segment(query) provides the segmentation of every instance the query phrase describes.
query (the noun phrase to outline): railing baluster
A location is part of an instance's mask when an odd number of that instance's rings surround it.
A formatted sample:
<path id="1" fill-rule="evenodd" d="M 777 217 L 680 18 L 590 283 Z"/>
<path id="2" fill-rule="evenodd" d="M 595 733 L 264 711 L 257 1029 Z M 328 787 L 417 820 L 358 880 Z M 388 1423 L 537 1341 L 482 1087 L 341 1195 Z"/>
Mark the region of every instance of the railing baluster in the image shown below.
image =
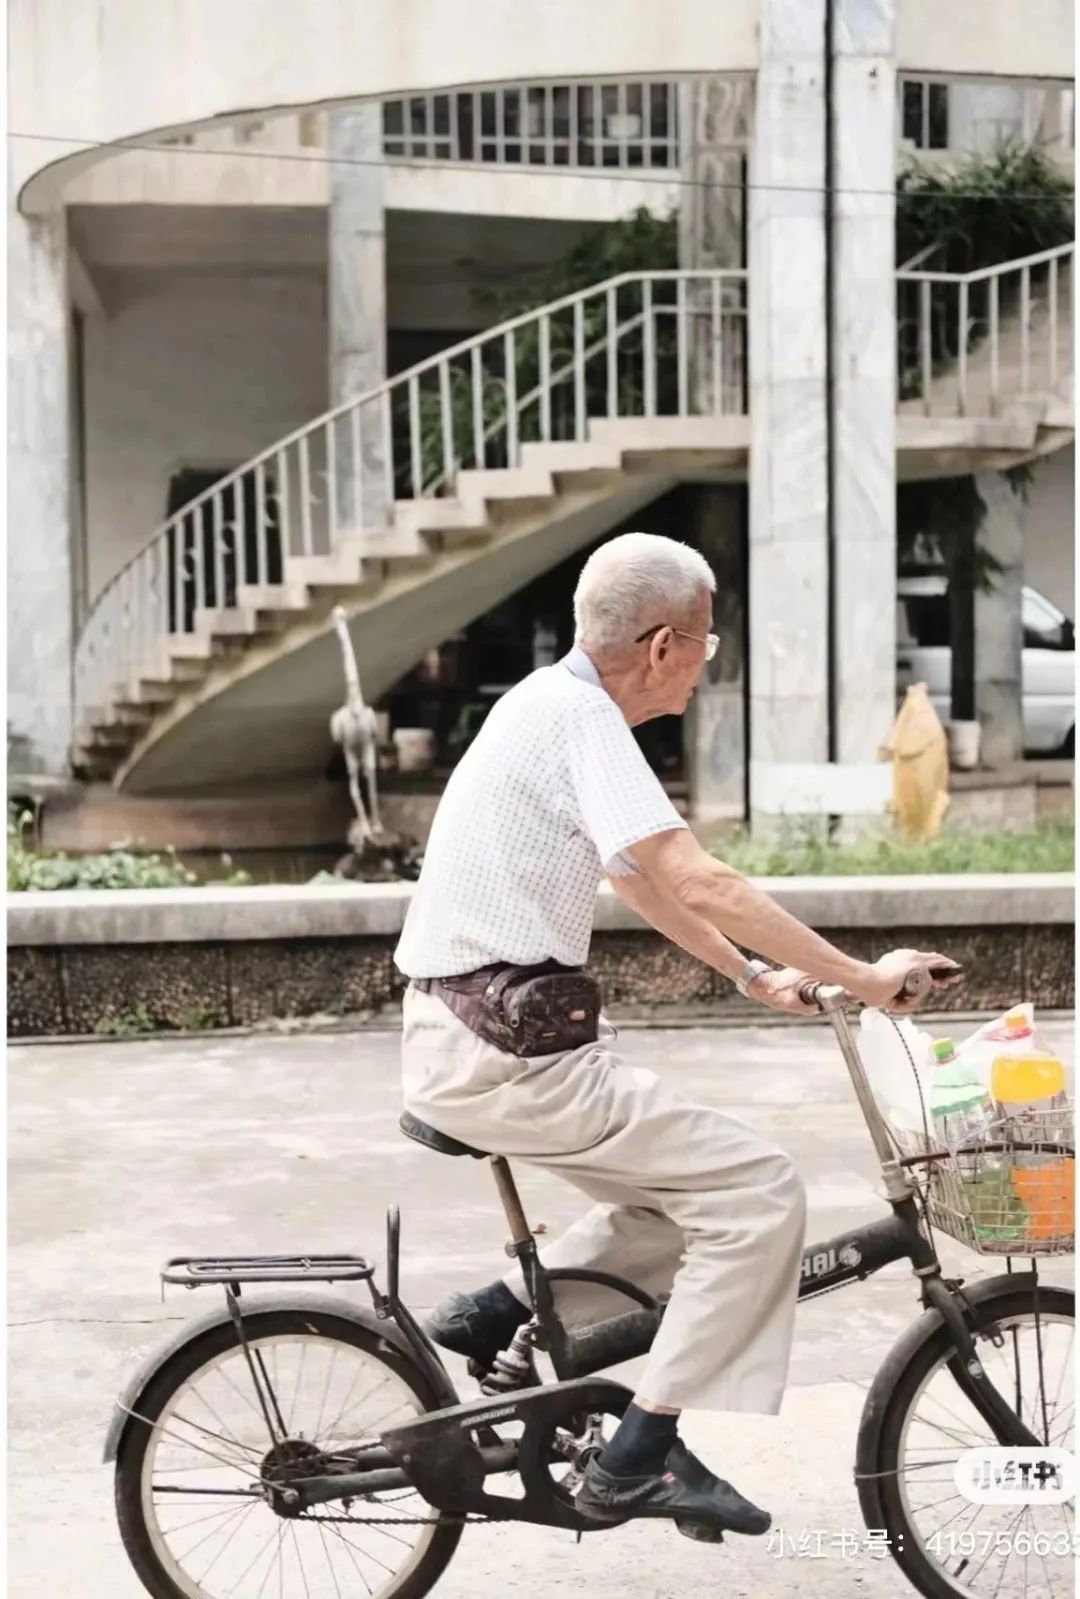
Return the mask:
<path id="1" fill-rule="evenodd" d="M 314 553 L 312 533 L 309 438 L 306 434 L 300 440 L 299 449 L 300 471 L 300 502 L 302 553 L 307 557 Z"/>
<path id="2" fill-rule="evenodd" d="M 454 458 L 454 436 L 449 363 L 444 361 L 439 364 L 439 383 L 444 484 L 447 493 L 452 492 L 455 467 Z"/>
<path id="3" fill-rule="evenodd" d="M 678 415 L 685 418 L 689 413 L 688 390 L 688 355 L 686 329 L 686 279 L 680 276 L 677 280 L 676 291 L 676 335 Z"/>
<path id="4" fill-rule="evenodd" d="M 1048 284 L 1049 347 L 1048 366 L 1049 386 L 1051 394 L 1056 392 L 1058 373 L 1058 258 L 1054 256 L 1049 263 Z"/>
<path id="5" fill-rule="evenodd" d="M 1025 265 L 1021 271 L 1021 393 L 1027 395 L 1029 388 L 1030 364 L 1030 317 L 1031 313 L 1030 276 L 1030 267 Z"/>
<path id="6" fill-rule="evenodd" d="M 967 355 L 969 308 L 969 284 L 966 278 L 960 280 L 959 291 L 958 333 L 959 337 L 958 368 L 958 406 L 960 416 L 968 415 L 967 397 Z"/>
<path id="7" fill-rule="evenodd" d="M 171 526 L 173 571 L 174 605 L 171 631 L 178 634 L 183 632 L 184 600 L 184 545 L 183 516 L 173 520 Z"/>
<path id="8" fill-rule="evenodd" d="M 248 582 L 248 575 L 246 514 L 244 489 L 248 478 L 246 472 L 234 478 L 232 486 L 234 501 L 234 534 L 237 550 L 236 583 Z"/>
<path id="9" fill-rule="evenodd" d="M 412 498 L 417 499 L 422 495 L 422 472 L 419 379 L 414 375 L 408 379 L 408 389 L 410 450 L 410 475 Z"/>
<path id="10" fill-rule="evenodd" d="M 573 305 L 574 379 L 575 439 L 580 442 L 585 440 L 587 430 L 585 392 L 584 300 L 578 297 Z"/>
<path id="11" fill-rule="evenodd" d="M 669 165 L 678 165 L 680 160 L 679 137 L 679 131 L 677 121 L 677 108 L 678 102 L 677 87 L 675 83 L 669 82 L 666 87 L 667 97 L 667 140 L 669 152 Z"/>
<path id="12" fill-rule="evenodd" d="M 256 464 L 255 487 L 256 553 L 256 574 L 254 580 L 255 584 L 269 582 L 267 506 L 265 464 L 262 460 Z"/>
<path id="13" fill-rule="evenodd" d="M 191 541 L 190 582 L 192 600 L 191 630 L 195 630 L 195 611 L 200 608 L 210 608 L 210 587 L 209 566 L 207 560 L 207 532 L 209 531 L 211 566 L 214 552 L 214 540 L 212 522 L 208 530 L 206 523 L 206 505 L 189 515 Z"/>
<path id="14" fill-rule="evenodd" d="M 354 403 L 349 412 L 350 434 L 350 451 L 352 463 L 351 510 L 351 523 L 354 534 L 362 531 L 364 526 L 364 506 L 363 493 L 364 477 L 361 406 Z"/>
<path id="15" fill-rule="evenodd" d="M 643 153 L 642 164 L 646 167 L 653 166 L 652 143 L 652 85 L 649 81 L 642 85 L 641 91 L 642 97 L 642 139 Z"/>
<path id="16" fill-rule="evenodd" d="M 427 159 L 436 155 L 435 140 L 436 136 L 435 125 L 435 96 L 428 93 L 424 98 L 424 137 L 425 145 L 424 154 Z"/>
<path id="17" fill-rule="evenodd" d="M 643 358 L 644 370 L 643 377 L 644 413 L 646 417 L 655 417 L 657 404 L 655 330 L 653 299 L 653 280 L 647 276 L 642 282 Z"/>
<path id="18" fill-rule="evenodd" d="M 1000 327 L 999 276 L 995 273 L 989 280 L 988 290 L 989 294 L 990 382 L 990 406 L 992 415 L 996 415 L 999 409 L 1000 379 L 999 365 L 1000 355 Z"/>
<path id="19" fill-rule="evenodd" d="M 219 490 L 215 492 L 212 498 L 212 514 L 215 584 L 215 607 L 222 608 L 226 606 L 224 507 L 223 492 Z"/>
<path id="20" fill-rule="evenodd" d="M 291 514 L 290 473 L 287 448 L 276 451 L 275 460 L 278 472 L 277 496 L 279 511 L 278 529 L 284 576 L 284 563 L 288 556 L 293 553 L 291 533 Z"/>
<path id="21" fill-rule="evenodd" d="M 918 284 L 919 298 L 918 327 L 920 358 L 920 389 L 924 413 L 931 415 L 932 345 L 932 286 L 929 280 L 921 279 Z"/>
<path id="22" fill-rule="evenodd" d="M 505 107 L 505 94 L 503 88 L 495 89 L 495 126 L 496 148 L 496 161 L 500 164 L 506 164 L 506 130 Z"/>
<path id="23" fill-rule="evenodd" d="M 382 450 L 381 454 L 385 503 L 383 510 L 384 526 L 392 516 L 396 493 L 395 482 L 394 442 L 391 391 L 387 387 L 382 393 L 379 412 L 382 435 Z M 359 505 L 358 526 L 363 527 L 363 504 Z"/>
<path id="24" fill-rule="evenodd" d="M 337 464 L 336 433 L 339 419 L 333 418 L 324 427 L 326 442 L 327 512 L 329 550 L 332 554 L 337 545 L 338 525 Z"/>
<path id="25" fill-rule="evenodd" d="M 474 465 L 478 470 L 485 467 L 484 408 L 483 375 L 480 345 L 474 344 L 470 353 L 470 374 L 473 422 Z"/>
<path id="26" fill-rule="evenodd" d="M 617 330 L 617 289 L 610 287 L 606 290 L 607 338 L 607 414 L 610 419 L 618 416 Z"/>
<path id="27" fill-rule="evenodd" d="M 539 348 L 540 418 L 541 438 L 545 443 L 551 440 L 551 390 L 550 386 L 551 358 L 550 318 L 546 313 L 540 317 L 540 339 Z"/>
<path id="28" fill-rule="evenodd" d="M 592 88 L 593 134 L 593 166 L 604 166 L 602 89 L 599 84 L 593 83 Z"/>
<path id="29" fill-rule="evenodd" d="M 724 346 L 722 312 L 721 280 L 713 276 L 710 287 L 711 296 L 710 305 L 712 357 L 712 406 L 714 415 L 721 415 L 723 411 L 723 376 Z"/>
<path id="30" fill-rule="evenodd" d="M 504 335 L 504 345 L 507 441 L 507 467 L 517 466 L 518 446 L 518 430 L 516 364 L 516 335 L 512 329 Z"/>
<path id="31" fill-rule="evenodd" d="M 543 90 L 543 101 L 545 121 L 545 157 L 546 163 L 550 168 L 555 166 L 554 103 L 554 86 L 548 83 Z"/>
<path id="32" fill-rule="evenodd" d="M 471 96 L 472 108 L 472 157 L 473 162 L 479 162 L 483 159 L 482 140 L 482 98 L 479 91 L 474 91 Z"/>
<path id="33" fill-rule="evenodd" d="M 618 163 L 621 168 L 626 168 L 628 164 L 629 142 L 626 131 L 628 118 L 627 107 L 627 94 L 625 82 L 621 81 L 617 84 L 616 93 L 616 113 L 620 130 L 618 145 Z"/>
<path id="34" fill-rule="evenodd" d="M 579 123 L 578 106 L 579 86 L 572 81 L 568 87 L 568 166 L 577 167 L 580 163 L 580 153 L 578 148 L 579 136 Z"/>

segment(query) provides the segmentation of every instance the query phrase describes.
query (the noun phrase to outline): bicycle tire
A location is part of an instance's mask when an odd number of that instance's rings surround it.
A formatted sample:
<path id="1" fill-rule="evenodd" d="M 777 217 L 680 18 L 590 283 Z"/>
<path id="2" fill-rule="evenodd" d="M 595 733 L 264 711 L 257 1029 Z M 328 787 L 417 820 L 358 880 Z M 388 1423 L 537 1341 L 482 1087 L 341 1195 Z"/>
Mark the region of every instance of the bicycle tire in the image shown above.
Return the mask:
<path id="1" fill-rule="evenodd" d="M 153 1545 L 142 1507 L 142 1467 L 153 1425 L 177 1389 L 210 1361 L 240 1345 L 236 1330 L 231 1321 L 194 1336 L 155 1373 L 132 1408 L 138 1411 L 126 1428 L 116 1457 L 115 1500 L 119 1529 L 127 1556 L 144 1587 L 156 1599 L 190 1599 L 164 1568 Z M 420 1368 L 378 1336 L 355 1322 L 323 1312 L 283 1308 L 252 1312 L 243 1319 L 248 1340 L 277 1335 L 316 1334 L 353 1347 L 392 1370 L 427 1412 L 443 1407 Z M 433 1513 L 439 1521 L 417 1565 L 383 1599 L 423 1599 L 441 1576 L 460 1541 L 462 1522 Z"/>
<path id="2" fill-rule="evenodd" d="M 886 1529 L 889 1551 L 917 1592 L 927 1599 L 957 1599 L 971 1590 L 954 1585 L 925 1552 L 909 1519 L 900 1486 L 898 1455 L 907 1414 L 926 1376 L 954 1347 L 950 1332 L 943 1324 L 917 1347 L 904 1367 L 897 1373 L 890 1397 L 880 1412 L 876 1447 L 861 1448 L 862 1460 L 881 1476 L 859 1483 L 859 1496 L 867 1526 Z M 1035 1293 L 1029 1283 L 1018 1287 L 1006 1276 L 998 1289 L 973 1301 L 973 1331 L 996 1320 L 1035 1312 Z M 1075 1320 L 1075 1295 L 1067 1288 L 1039 1283 L 1038 1306 L 1040 1313 Z"/>

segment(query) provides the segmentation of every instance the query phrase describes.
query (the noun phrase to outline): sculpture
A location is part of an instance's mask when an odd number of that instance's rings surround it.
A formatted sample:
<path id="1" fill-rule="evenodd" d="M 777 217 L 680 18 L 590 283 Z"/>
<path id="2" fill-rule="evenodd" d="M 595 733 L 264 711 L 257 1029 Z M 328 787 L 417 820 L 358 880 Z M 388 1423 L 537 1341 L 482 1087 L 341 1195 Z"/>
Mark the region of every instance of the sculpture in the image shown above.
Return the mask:
<path id="1" fill-rule="evenodd" d="M 344 609 L 339 605 L 334 607 L 332 615 L 341 646 L 346 687 L 346 702 L 329 718 L 332 739 L 341 747 L 347 768 L 349 787 L 356 818 L 349 830 L 349 844 L 358 853 L 384 831 L 379 812 L 377 784 L 377 728 L 375 712 L 364 703 L 357 665 Z M 361 768 L 366 777 L 371 816 L 370 822 L 360 792 L 359 779 Z"/>

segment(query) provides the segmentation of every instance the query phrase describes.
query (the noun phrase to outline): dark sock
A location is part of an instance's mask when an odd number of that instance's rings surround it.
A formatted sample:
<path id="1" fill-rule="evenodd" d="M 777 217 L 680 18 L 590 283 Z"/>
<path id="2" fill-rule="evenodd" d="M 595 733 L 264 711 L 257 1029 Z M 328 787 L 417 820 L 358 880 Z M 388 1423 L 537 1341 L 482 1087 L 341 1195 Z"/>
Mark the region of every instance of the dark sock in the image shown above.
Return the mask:
<path id="1" fill-rule="evenodd" d="M 603 1470 L 616 1477 L 644 1476 L 662 1471 L 668 1452 L 677 1438 L 678 1415 L 648 1412 L 631 1402 L 614 1434 L 599 1458 L 599 1463 Z"/>
<path id="2" fill-rule="evenodd" d="M 509 1289 L 503 1281 L 498 1280 L 470 1295 L 482 1313 L 489 1316 L 500 1333 L 504 1333 L 507 1345 L 518 1328 L 532 1318 L 532 1312 Z"/>

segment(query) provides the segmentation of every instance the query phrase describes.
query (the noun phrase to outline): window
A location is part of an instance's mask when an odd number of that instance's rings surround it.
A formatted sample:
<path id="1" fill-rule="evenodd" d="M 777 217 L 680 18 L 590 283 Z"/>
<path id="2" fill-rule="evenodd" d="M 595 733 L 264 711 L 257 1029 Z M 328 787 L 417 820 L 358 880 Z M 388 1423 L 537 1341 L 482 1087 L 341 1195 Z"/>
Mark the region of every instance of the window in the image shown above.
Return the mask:
<path id="1" fill-rule="evenodd" d="M 902 138 L 910 141 L 919 149 L 946 149 L 948 145 L 948 88 L 947 84 L 918 79 L 904 79 L 901 86 Z"/>
<path id="2" fill-rule="evenodd" d="M 1025 589 L 1023 595 L 1022 613 L 1023 619 L 1023 643 L 1025 648 L 1064 650 L 1073 649 L 1072 629 L 1064 615 L 1034 590 Z"/>

